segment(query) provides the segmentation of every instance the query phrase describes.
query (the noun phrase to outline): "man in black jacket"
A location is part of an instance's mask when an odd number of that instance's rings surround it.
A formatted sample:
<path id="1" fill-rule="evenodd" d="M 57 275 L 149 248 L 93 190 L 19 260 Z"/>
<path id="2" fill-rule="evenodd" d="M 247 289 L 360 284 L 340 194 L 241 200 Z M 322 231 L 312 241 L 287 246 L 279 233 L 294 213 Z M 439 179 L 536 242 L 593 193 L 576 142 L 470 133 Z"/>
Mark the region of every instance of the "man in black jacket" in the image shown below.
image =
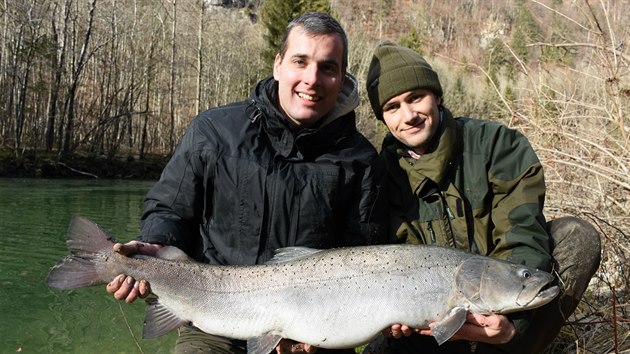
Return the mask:
<path id="1" fill-rule="evenodd" d="M 137 240 L 114 248 L 124 254 L 153 254 L 164 245 L 176 245 L 196 260 L 212 264 L 260 264 L 270 259 L 275 249 L 291 246 L 326 248 L 369 244 L 383 242 L 385 233 L 383 205 L 380 201 L 384 172 L 375 149 L 356 129 L 354 111 L 359 101 L 356 78 L 346 73 L 348 50 L 347 38 L 339 23 L 324 13 L 307 13 L 292 21 L 285 31 L 280 52 L 275 58 L 272 77 L 259 81 L 248 100 L 208 110 L 194 119 L 159 180 L 146 197 L 141 229 Z M 182 328 L 175 352 L 203 352 L 244 353 L 244 342 L 204 334 L 194 328 Z M 149 293 L 147 282 L 120 275 L 107 286 L 107 291 L 128 302 Z M 283 340 L 277 348 L 277 352 L 312 352 L 316 348 Z"/>

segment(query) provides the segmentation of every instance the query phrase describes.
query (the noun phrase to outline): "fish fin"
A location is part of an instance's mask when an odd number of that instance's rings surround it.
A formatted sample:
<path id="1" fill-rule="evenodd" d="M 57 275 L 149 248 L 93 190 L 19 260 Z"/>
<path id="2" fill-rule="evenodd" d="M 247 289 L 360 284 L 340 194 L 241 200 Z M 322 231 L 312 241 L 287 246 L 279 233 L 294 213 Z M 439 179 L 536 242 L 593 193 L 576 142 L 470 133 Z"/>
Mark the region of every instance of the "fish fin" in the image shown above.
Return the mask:
<path id="1" fill-rule="evenodd" d="M 276 348 L 280 341 L 281 341 L 282 337 L 278 335 L 262 335 L 264 336 L 254 337 L 247 340 L 247 354 L 267 354 L 272 352 Z"/>
<path id="2" fill-rule="evenodd" d="M 186 253 L 177 247 L 173 246 L 166 246 L 161 248 L 157 252 L 156 257 L 163 259 L 171 260 L 188 261 L 195 261 L 186 254 Z"/>
<path id="3" fill-rule="evenodd" d="M 441 345 L 454 335 L 462 326 L 466 320 L 467 310 L 462 307 L 456 307 L 451 310 L 447 316 L 438 322 L 437 322 L 430 328 L 438 344 Z"/>
<path id="4" fill-rule="evenodd" d="M 165 307 L 159 303 L 158 299 L 152 299 L 147 302 L 147 309 L 144 324 L 142 337 L 145 339 L 151 339 L 156 338 L 165 334 L 189 322 L 190 321 L 182 320 Z"/>
<path id="5" fill-rule="evenodd" d="M 274 258 L 264 263 L 267 264 L 277 264 L 284 263 L 292 261 L 306 257 L 317 253 L 323 250 L 304 247 L 287 247 L 285 248 L 280 248 L 275 250 Z"/>
<path id="6" fill-rule="evenodd" d="M 107 253 L 112 251 L 112 247 L 116 242 L 114 238 L 96 224 L 88 219 L 80 216 L 76 216 L 71 219 L 67 233 L 67 246 L 73 255 L 82 255 L 100 253 Z"/>
<path id="7" fill-rule="evenodd" d="M 64 258 L 51 269 L 46 279 L 46 283 L 48 287 L 62 289 L 73 289 L 91 286 L 106 283 L 106 281 L 102 280 L 96 269 L 96 263 L 99 259 L 96 257 L 86 257 L 70 256 Z"/>
<path id="8" fill-rule="evenodd" d="M 68 289 L 72 289 L 91 286 L 108 282 L 100 276 L 97 269 L 105 259 L 104 255 L 112 252 L 112 248 L 115 242 L 114 239 L 94 223 L 86 218 L 75 216 L 70 222 L 67 233 L 67 245 L 72 255 L 64 258 L 51 269 L 46 279 L 46 285 L 53 288 Z"/>

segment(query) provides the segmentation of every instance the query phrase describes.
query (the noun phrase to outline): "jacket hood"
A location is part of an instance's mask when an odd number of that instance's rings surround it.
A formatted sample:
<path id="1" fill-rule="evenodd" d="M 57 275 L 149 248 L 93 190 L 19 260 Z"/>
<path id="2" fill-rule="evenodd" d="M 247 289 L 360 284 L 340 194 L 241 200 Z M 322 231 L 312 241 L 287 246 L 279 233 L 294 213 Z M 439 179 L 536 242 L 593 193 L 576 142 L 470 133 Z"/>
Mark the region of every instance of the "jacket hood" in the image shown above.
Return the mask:
<path id="1" fill-rule="evenodd" d="M 322 118 L 323 120 L 320 126 L 324 126 L 336 119 L 349 113 L 358 107 L 360 100 L 358 90 L 358 82 L 356 78 L 350 74 L 346 74 L 342 90 L 339 95 L 334 109 L 329 114 Z"/>
<path id="2" fill-rule="evenodd" d="M 278 83 L 271 76 L 259 82 L 252 92 L 250 109 L 248 111 L 248 116 L 252 122 L 260 120 L 273 145 L 280 155 L 287 157 L 311 159 L 356 134 L 356 127 L 354 110 L 358 105 L 359 101 L 357 80 L 349 74 L 344 81 L 344 86 L 338 98 L 335 108 L 327 115 L 322 118 L 320 124 L 313 128 L 297 129 L 291 127 L 288 120 L 277 107 L 277 102 Z"/>

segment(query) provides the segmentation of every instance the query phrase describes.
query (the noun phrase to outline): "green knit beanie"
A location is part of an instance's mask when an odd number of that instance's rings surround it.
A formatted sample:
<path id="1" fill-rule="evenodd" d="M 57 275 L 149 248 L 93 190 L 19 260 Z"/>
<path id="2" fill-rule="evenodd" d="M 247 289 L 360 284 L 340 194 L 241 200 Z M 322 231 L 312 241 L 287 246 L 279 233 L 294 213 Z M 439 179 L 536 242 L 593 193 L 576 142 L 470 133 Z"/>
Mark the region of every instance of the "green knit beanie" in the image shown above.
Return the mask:
<path id="1" fill-rule="evenodd" d="M 384 41 L 376 48 L 368 70 L 366 85 L 369 100 L 377 119 L 382 120 L 382 107 L 390 98 L 410 90 L 423 88 L 431 91 L 438 97 L 442 97 L 443 91 L 437 74 L 421 55 L 408 48 L 397 45 L 389 41 Z"/>

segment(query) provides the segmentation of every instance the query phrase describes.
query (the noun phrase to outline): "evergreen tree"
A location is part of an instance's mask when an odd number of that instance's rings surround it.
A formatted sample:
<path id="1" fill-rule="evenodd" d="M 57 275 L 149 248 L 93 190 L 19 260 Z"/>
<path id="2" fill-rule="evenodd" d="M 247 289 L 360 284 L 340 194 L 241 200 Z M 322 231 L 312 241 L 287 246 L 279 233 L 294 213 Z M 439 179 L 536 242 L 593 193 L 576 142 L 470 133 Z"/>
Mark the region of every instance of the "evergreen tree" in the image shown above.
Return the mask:
<path id="1" fill-rule="evenodd" d="M 541 31 L 540 27 L 537 22 L 535 18 L 523 0 L 519 0 L 517 3 L 517 13 L 515 25 L 519 30 L 523 31 L 525 38 L 528 42 L 537 42 L 542 40 Z"/>
<path id="2" fill-rule="evenodd" d="M 263 24 L 266 29 L 264 36 L 266 43 L 266 49 L 262 52 L 263 60 L 266 66 L 266 72 L 271 73 L 273 60 L 280 50 L 283 33 L 288 23 L 293 19 L 303 13 L 308 12 L 321 12 L 330 13 L 330 5 L 328 0 L 313 0 L 309 1 L 303 0 L 266 0 L 262 3 L 260 16 Z"/>
<path id="3" fill-rule="evenodd" d="M 511 47 L 513 51 L 518 58 L 524 62 L 528 62 L 529 58 L 529 50 L 527 46 L 527 40 L 524 31 L 518 26 L 513 33 L 511 43 Z"/>
<path id="4" fill-rule="evenodd" d="M 424 55 L 422 48 L 422 43 L 426 43 L 428 40 L 422 38 L 416 29 L 417 28 L 412 28 L 410 32 L 405 35 L 406 36 L 401 37 L 399 41 L 400 45 L 410 48 L 417 52 L 421 55 Z"/>
<path id="5" fill-rule="evenodd" d="M 487 46 L 484 51 L 484 60 L 487 71 L 493 75 L 498 74 L 503 68 L 510 65 L 512 58 L 511 54 L 510 54 L 500 38 L 494 38 Z"/>
<path id="6" fill-rule="evenodd" d="M 542 39 L 540 27 L 532 14 L 525 4 L 523 0 L 518 0 L 517 5 L 516 16 L 514 26 L 515 28 L 512 37 L 511 46 L 514 52 L 518 57 L 518 58 L 524 62 L 528 62 L 530 58 L 530 51 L 527 46 L 527 44 L 541 41 Z"/>
<path id="7" fill-rule="evenodd" d="M 566 65 L 571 65 L 573 61 L 573 53 L 564 47 L 551 47 L 543 47 L 541 55 L 541 59 L 545 62 Z M 548 36 L 547 42 L 551 44 L 560 44 L 566 42 L 572 42 L 569 40 L 570 34 L 570 30 L 566 28 L 563 21 L 555 11 L 552 16 L 551 25 L 551 31 Z M 560 6 L 562 2 L 559 0 L 553 0 L 551 6 L 555 9 Z"/>

